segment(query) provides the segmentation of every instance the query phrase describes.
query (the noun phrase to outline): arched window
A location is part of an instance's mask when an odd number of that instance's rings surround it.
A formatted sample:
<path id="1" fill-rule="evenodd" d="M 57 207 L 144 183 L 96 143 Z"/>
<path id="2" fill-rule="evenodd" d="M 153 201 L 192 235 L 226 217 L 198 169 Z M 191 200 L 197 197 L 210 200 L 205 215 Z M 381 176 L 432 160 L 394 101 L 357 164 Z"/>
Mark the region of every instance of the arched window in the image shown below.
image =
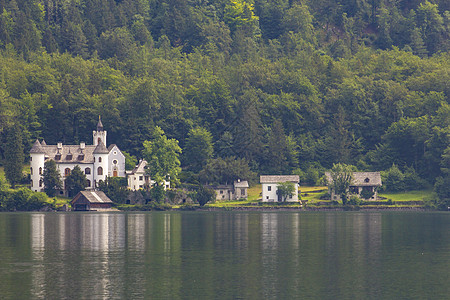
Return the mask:
<path id="1" fill-rule="evenodd" d="M 102 158 L 100 156 L 99 158 L 99 162 L 101 163 L 102 162 Z"/>
<path id="2" fill-rule="evenodd" d="M 66 168 L 64 172 L 65 176 L 69 176 L 71 171 L 70 168 Z"/>
<path id="3" fill-rule="evenodd" d="M 118 175 L 118 174 L 117 170 L 113 170 L 113 177 L 117 177 Z"/>
<path id="4" fill-rule="evenodd" d="M 39 170 L 39 175 L 42 175 L 42 167 L 40 167 Z"/>
<path id="5" fill-rule="evenodd" d="M 91 174 L 91 169 L 88 167 L 89 168 L 85 168 L 85 174 L 87 175 Z"/>
<path id="6" fill-rule="evenodd" d="M 98 175 L 103 175 L 103 171 L 102 167 L 98 167 L 98 173 L 97 171 Z"/>
<path id="7" fill-rule="evenodd" d="M 30 167 L 30 175 L 33 175 L 33 169 L 34 168 Z"/>
<path id="8" fill-rule="evenodd" d="M 98 141 L 99 144 L 101 142 L 101 138 L 99 136 Z"/>
<path id="9" fill-rule="evenodd" d="M 39 182 L 39 187 L 42 187 L 42 182 L 43 184 L 42 178 Z"/>
<path id="10" fill-rule="evenodd" d="M 86 186 L 89 187 L 91 186 L 91 184 L 90 180 L 87 179 L 86 182 Z"/>

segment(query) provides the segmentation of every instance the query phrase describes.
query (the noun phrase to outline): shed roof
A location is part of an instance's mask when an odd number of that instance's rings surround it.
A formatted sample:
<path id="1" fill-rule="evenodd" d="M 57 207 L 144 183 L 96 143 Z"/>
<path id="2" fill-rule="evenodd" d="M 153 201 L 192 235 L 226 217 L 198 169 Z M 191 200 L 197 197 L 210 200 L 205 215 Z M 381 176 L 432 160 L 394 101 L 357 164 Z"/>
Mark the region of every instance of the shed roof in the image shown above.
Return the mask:
<path id="1" fill-rule="evenodd" d="M 90 202 L 91 204 L 96 203 L 105 203 L 112 204 L 113 202 L 108 198 L 104 192 L 100 191 L 95 191 L 89 190 L 91 191 L 81 191 L 73 198 L 72 203 L 72 204 L 76 202 L 80 199 L 83 198 Z"/>
<path id="2" fill-rule="evenodd" d="M 380 172 L 353 172 L 353 180 L 351 186 L 381 186 L 382 184 Z M 331 173 L 329 172 L 325 172 L 325 176 L 326 176 L 328 182 L 330 183 L 332 182 Z"/>
<path id="3" fill-rule="evenodd" d="M 288 182 L 299 183 L 299 176 L 297 175 L 261 175 L 260 178 L 260 183 L 271 183 Z"/>

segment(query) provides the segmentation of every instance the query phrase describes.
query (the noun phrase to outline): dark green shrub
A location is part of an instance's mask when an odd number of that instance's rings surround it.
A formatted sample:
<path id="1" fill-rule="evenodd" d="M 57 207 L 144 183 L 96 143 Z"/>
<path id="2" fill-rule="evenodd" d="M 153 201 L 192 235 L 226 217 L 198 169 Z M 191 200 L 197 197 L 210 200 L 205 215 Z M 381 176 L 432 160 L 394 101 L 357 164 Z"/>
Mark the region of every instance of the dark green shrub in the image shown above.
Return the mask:
<path id="1" fill-rule="evenodd" d="M 361 204 L 361 200 L 358 196 L 352 195 L 349 200 L 348 203 L 349 205 L 358 206 Z"/>

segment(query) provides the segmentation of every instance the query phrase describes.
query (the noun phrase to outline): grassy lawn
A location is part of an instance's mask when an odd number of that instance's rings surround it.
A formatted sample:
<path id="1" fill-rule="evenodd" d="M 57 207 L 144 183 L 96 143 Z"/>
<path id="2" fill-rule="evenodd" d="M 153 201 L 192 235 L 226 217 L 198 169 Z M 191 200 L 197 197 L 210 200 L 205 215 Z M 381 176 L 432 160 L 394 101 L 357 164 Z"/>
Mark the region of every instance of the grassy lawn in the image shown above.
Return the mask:
<path id="1" fill-rule="evenodd" d="M 392 199 L 392 201 L 421 201 L 425 200 L 431 196 L 432 190 L 430 189 L 426 189 L 428 190 L 410 191 L 405 192 L 389 193 L 379 193 L 379 196 L 388 199 Z"/>

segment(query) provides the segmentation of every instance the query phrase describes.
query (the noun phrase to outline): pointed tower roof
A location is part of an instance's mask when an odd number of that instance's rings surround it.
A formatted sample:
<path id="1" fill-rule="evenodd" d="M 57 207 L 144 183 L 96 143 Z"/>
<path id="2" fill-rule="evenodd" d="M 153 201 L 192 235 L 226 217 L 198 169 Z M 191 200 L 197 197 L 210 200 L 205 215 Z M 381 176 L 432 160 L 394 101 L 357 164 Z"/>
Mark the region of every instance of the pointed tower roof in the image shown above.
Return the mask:
<path id="1" fill-rule="evenodd" d="M 30 151 L 30 153 L 41 153 L 41 154 L 45 153 L 38 139 L 36 139 L 36 140 L 32 147 Z"/>
<path id="2" fill-rule="evenodd" d="M 108 154 L 109 152 L 105 145 L 104 145 L 103 141 L 100 140 L 93 153 L 94 154 Z"/>
<path id="3" fill-rule="evenodd" d="M 41 143 L 41 146 L 46 146 L 47 145 L 44 139 Z"/>
<path id="4" fill-rule="evenodd" d="M 104 129 L 103 130 L 103 125 L 101 121 L 101 117 L 99 114 L 99 120 L 97 126 L 97 131 L 103 131 Z"/>

